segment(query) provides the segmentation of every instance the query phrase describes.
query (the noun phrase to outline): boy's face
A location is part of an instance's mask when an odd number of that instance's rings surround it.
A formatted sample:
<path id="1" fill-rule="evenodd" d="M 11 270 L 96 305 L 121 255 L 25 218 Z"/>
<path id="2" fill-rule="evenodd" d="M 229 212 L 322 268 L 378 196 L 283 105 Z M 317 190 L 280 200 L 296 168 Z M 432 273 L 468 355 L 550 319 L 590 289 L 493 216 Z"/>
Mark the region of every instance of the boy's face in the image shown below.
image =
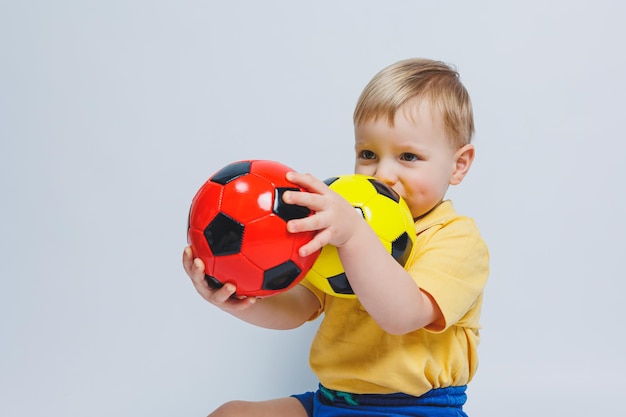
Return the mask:
<path id="1" fill-rule="evenodd" d="M 373 176 L 390 186 L 404 198 L 409 207 L 414 218 L 422 216 L 442 201 L 449 185 L 458 183 L 458 152 L 450 144 L 444 133 L 441 115 L 431 112 L 428 100 L 408 102 L 397 111 L 392 128 L 384 117 L 355 126 L 355 148 L 356 154 L 355 173 Z M 470 155 L 473 157 L 473 146 Z"/>

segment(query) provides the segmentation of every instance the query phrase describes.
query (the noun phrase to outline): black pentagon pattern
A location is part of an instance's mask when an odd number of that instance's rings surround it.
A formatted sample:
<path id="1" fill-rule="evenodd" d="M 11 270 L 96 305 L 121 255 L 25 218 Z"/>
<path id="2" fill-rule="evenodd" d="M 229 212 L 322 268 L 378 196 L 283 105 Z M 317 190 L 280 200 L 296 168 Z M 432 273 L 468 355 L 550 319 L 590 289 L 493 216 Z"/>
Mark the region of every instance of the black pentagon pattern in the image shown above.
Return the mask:
<path id="1" fill-rule="evenodd" d="M 391 254 L 398 263 L 404 267 L 411 253 L 413 243 L 409 237 L 408 232 L 402 232 L 404 233 L 392 242 L 392 249 Z"/>
<path id="2" fill-rule="evenodd" d="M 209 275 L 205 274 L 205 279 L 207 283 L 211 288 L 216 289 L 222 288 L 224 284 L 218 280 L 216 278 Z"/>
<path id="3" fill-rule="evenodd" d="M 400 198 L 400 195 L 391 188 L 385 184 L 375 179 L 368 179 L 380 195 L 382 195 L 389 198 L 395 202 L 399 204 Z"/>
<path id="4" fill-rule="evenodd" d="M 210 181 L 224 185 L 235 179 L 247 174 L 250 172 L 251 162 L 249 161 L 241 161 L 232 163 L 224 167 L 213 175 L 210 179 Z"/>
<path id="5" fill-rule="evenodd" d="M 297 188 L 287 187 L 277 187 L 275 191 L 273 210 L 273 212 L 286 221 L 294 219 L 298 219 L 306 217 L 312 213 L 307 207 L 291 204 L 286 204 L 282 198 L 283 194 L 287 191 L 301 191 Z"/>
<path id="6" fill-rule="evenodd" d="M 330 177 L 323 181 L 327 186 L 329 186 L 337 180 L 340 178 L 338 177 Z"/>
<path id="7" fill-rule="evenodd" d="M 239 253 L 242 245 L 244 229 L 244 225 L 241 224 L 223 213 L 218 213 L 215 217 L 204 230 L 204 235 L 212 252 L 216 256 L 224 256 Z"/>
<path id="8" fill-rule="evenodd" d="M 264 277 L 262 287 L 265 290 L 280 290 L 288 287 L 302 272 L 300 268 L 292 261 L 288 259 L 288 261 L 269 269 L 264 272 Z"/>
<path id="9" fill-rule="evenodd" d="M 328 278 L 328 282 L 331 287 L 335 293 L 340 294 L 354 294 L 354 293 L 348 281 L 347 277 L 345 273 L 341 273 L 341 274 L 334 276 Z"/>

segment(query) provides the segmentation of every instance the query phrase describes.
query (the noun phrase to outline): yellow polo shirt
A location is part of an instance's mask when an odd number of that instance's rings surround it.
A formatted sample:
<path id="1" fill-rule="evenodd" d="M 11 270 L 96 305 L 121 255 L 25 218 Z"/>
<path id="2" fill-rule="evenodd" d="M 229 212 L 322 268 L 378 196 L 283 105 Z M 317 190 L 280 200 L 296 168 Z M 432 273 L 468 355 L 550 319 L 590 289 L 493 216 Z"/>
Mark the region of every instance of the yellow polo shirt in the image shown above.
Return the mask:
<path id="1" fill-rule="evenodd" d="M 318 314 L 325 313 L 312 343 L 310 354 L 310 366 L 325 387 L 339 391 L 383 394 L 399 392 L 419 396 L 434 388 L 466 385 L 475 374 L 478 362 L 476 349 L 479 339 L 479 322 L 483 293 L 489 271 L 489 256 L 487 247 L 472 219 L 458 215 L 448 199 L 415 223 L 417 237 L 413 254 L 406 267 L 420 288 L 429 293 L 437 303 L 443 314 L 445 325 L 444 329 L 425 328 L 401 336 L 385 333 L 365 310 L 358 300 L 328 296 L 305 280 L 301 283 L 317 295 L 322 306 Z"/>

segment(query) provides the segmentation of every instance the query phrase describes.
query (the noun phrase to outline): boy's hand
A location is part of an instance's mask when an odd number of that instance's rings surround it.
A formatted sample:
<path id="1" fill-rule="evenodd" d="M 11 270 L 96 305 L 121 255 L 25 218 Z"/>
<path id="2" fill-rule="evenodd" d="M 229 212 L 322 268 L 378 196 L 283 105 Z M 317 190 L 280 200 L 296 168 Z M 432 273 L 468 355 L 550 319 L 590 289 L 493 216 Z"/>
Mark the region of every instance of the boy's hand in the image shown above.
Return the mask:
<path id="1" fill-rule="evenodd" d="M 198 293 L 207 301 L 225 311 L 230 312 L 239 311 L 248 308 L 256 302 L 256 297 L 246 297 L 238 298 L 233 296 L 237 288 L 233 284 L 227 283 L 221 288 L 217 289 L 211 288 L 205 280 L 204 265 L 201 259 L 193 257 L 193 253 L 190 246 L 186 246 L 184 250 L 182 260 L 184 269 L 191 280 Z"/>
<path id="2" fill-rule="evenodd" d="M 352 205 L 337 193 L 329 188 L 325 183 L 309 174 L 302 174 L 290 171 L 287 175 L 288 180 L 309 191 L 307 192 L 287 192 L 282 196 L 285 203 L 305 206 L 314 211 L 314 215 L 302 219 L 290 220 L 286 226 L 291 233 L 317 230 L 318 232 L 312 240 L 300 248 L 299 252 L 300 256 L 307 256 L 328 244 L 340 247 L 346 244 L 354 235 L 358 227 L 367 225 Z"/>

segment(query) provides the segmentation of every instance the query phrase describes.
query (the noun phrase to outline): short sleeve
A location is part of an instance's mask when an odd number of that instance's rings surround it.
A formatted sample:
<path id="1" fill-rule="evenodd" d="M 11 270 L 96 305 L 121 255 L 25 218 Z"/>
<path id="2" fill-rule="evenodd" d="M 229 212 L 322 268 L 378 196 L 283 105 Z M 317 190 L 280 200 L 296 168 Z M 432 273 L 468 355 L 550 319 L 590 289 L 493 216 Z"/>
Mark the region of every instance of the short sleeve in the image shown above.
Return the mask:
<path id="1" fill-rule="evenodd" d="M 419 287 L 431 295 L 440 309 L 445 320 L 444 329 L 429 330 L 440 332 L 454 325 L 473 328 L 479 328 L 480 304 L 489 273 L 489 252 L 473 220 L 467 217 L 455 216 L 437 222 L 418 234 L 415 250 L 407 270 L 415 280 Z"/>
<path id="2" fill-rule="evenodd" d="M 307 320 L 312 321 L 316 319 L 321 315 L 324 310 L 326 295 L 323 291 L 319 289 L 313 284 L 305 278 L 298 284 L 303 286 L 313 293 L 318 299 L 320 304 L 320 308 Z"/>

